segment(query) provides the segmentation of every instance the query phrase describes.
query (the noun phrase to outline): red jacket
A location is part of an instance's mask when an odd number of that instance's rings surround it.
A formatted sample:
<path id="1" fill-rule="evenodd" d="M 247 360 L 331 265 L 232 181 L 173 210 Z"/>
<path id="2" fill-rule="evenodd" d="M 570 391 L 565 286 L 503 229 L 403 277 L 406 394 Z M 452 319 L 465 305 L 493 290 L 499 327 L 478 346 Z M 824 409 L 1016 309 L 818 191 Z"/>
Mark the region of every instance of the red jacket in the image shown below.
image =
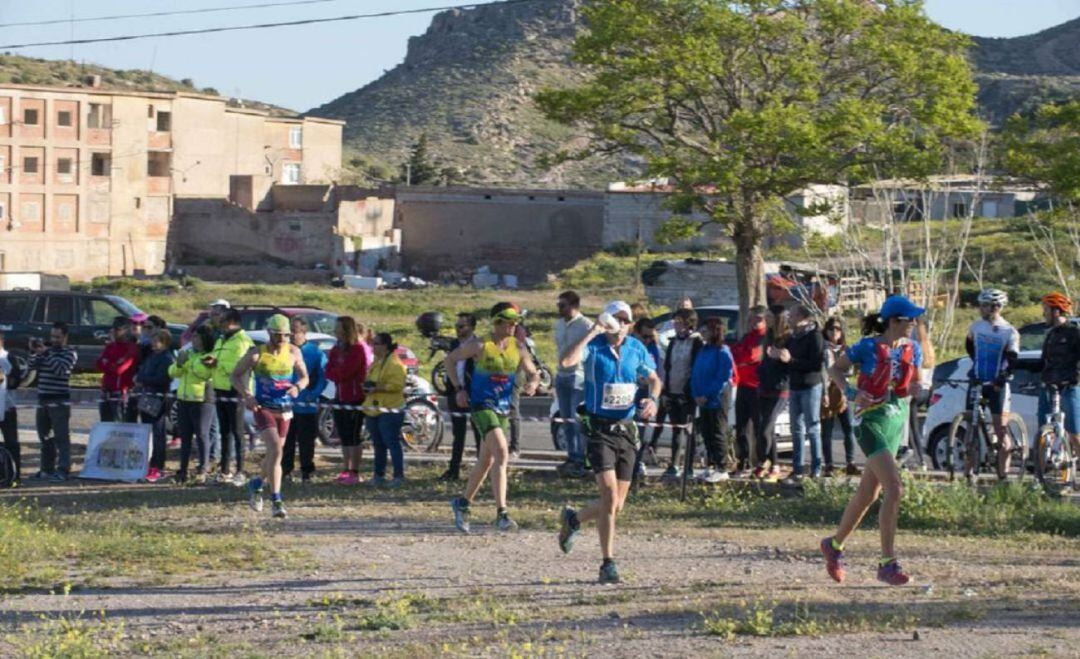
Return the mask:
<path id="1" fill-rule="evenodd" d="M 731 349 L 735 365 L 736 380 L 739 387 L 743 387 L 756 389 L 759 384 L 758 369 L 763 357 L 763 349 L 762 345 L 765 334 L 765 326 L 749 330 L 739 341 L 732 344 Z"/>
<path id="2" fill-rule="evenodd" d="M 103 391 L 113 393 L 121 393 L 129 391 L 132 387 L 134 378 L 137 372 L 140 351 L 139 346 L 136 342 L 114 342 L 107 343 L 102 354 L 96 362 L 96 367 L 103 374 L 101 385 Z"/>
<path id="3" fill-rule="evenodd" d="M 340 345 L 335 345 L 330 351 L 325 371 L 326 378 L 335 383 L 336 391 L 336 401 L 343 403 L 363 403 L 364 397 L 363 384 L 367 375 L 367 365 L 364 351 L 362 346 L 358 344 L 346 348 Z"/>

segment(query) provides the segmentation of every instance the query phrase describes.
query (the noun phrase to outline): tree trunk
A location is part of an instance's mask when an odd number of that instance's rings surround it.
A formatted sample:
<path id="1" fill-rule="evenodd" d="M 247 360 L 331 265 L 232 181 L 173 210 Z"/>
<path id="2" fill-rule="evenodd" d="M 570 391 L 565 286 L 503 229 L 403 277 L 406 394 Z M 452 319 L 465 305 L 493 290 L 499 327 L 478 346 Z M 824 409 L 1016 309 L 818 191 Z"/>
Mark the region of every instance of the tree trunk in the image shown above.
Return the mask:
<path id="1" fill-rule="evenodd" d="M 736 248 L 737 281 L 739 302 L 739 336 L 746 332 L 750 308 L 757 305 L 766 305 L 765 279 L 762 244 L 760 236 L 750 230 L 741 235 L 734 236 Z"/>

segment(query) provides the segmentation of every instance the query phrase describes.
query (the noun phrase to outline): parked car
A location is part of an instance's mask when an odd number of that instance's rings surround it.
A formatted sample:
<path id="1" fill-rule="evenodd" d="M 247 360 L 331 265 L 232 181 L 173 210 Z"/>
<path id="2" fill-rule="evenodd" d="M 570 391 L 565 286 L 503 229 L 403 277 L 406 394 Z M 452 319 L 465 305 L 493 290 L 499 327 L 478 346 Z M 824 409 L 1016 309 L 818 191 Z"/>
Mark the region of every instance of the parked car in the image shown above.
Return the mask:
<path id="1" fill-rule="evenodd" d="M 968 356 L 944 362 L 935 368 L 933 385 L 922 433 L 926 441 L 925 454 L 929 455 L 935 468 L 941 468 L 946 464 L 947 448 L 947 439 L 951 425 L 956 415 L 965 411 L 968 388 L 968 376 L 972 363 Z M 1011 412 L 1021 418 L 1029 443 L 1041 424 L 1037 417 L 1039 374 L 1036 370 L 1041 351 L 1022 350 L 1010 384 L 1011 394 Z"/>
<path id="2" fill-rule="evenodd" d="M 76 351 L 79 357 L 74 372 L 95 372 L 96 362 L 109 338 L 113 321 L 117 316 L 132 317 L 143 312 L 121 296 L 65 291 L 2 291 L 0 295 L 0 332 L 5 333 L 5 346 L 26 375 L 21 386 L 30 386 L 35 378 L 25 369 L 29 355 L 29 340 L 33 337 L 47 339 L 53 322 L 62 321 L 69 324 L 69 343 Z M 169 324 L 176 344 L 183 329 L 182 325 Z"/>
<path id="3" fill-rule="evenodd" d="M 1041 351 L 1043 343 L 1048 327 L 1044 322 L 1036 322 L 1024 325 L 1018 330 L 1020 337 L 1020 345 L 1021 351 Z M 1069 322 L 1075 325 L 1080 325 L 1080 317 L 1072 317 Z"/>
<path id="4" fill-rule="evenodd" d="M 264 328 L 267 320 L 271 315 L 282 314 L 290 318 L 301 317 L 308 323 L 309 331 L 329 335 L 332 339 L 338 314 L 326 311 L 317 307 L 299 306 L 246 305 L 238 305 L 234 307 L 240 312 L 240 320 L 241 328 L 250 333 Z M 181 337 L 182 344 L 189 342 L 195 329 L 203 324 L 209 319 L 208 311 L 202 311 L 196 318 L 184 331 Z"/>

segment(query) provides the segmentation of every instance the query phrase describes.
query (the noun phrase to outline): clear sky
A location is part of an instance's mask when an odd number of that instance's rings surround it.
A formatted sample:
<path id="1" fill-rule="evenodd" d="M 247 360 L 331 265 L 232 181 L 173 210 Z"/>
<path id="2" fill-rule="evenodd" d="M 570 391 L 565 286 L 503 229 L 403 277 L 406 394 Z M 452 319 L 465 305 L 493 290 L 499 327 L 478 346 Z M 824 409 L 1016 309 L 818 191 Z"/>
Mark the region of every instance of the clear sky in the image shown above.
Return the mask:
<path id="1" fill-rule="evenodd" d="M 151 70 L 176 78 L 192 78 L 199 87 L 212 86 L 222 94 L 256 99 L 304 111 L 371 82 L 403 59 L 409 36 L 423 34 L 433 14 L 427 13 L 317 25 L 90 45 L 29 48 L 10 51 L 27 56 L 93 62 L 114 68 Z M 269 0 L 0 0 L 0 23 L 64 19 L 65 23 L 45 26 L 0 27 L 0 45 L 7 44 L 107 36 L 293 20 L 459 4 L 456 0 L 330 0 L 312 4 L 193 15 L 76 23 L 66 22 L 70 18 L 253 4 Z M 1080 0 L 926 0 L 928 15 L 947 27 L 980 36 L 1014 36 L 1035 32 L 1080 16 Z"/>

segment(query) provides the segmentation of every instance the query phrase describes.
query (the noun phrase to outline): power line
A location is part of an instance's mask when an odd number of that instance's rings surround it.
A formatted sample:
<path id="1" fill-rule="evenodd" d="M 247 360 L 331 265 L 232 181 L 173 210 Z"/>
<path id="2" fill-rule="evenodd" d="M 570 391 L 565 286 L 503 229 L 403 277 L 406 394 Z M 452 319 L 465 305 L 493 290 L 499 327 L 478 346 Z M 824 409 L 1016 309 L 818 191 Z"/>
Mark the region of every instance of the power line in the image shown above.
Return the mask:
<path id="1" fill-rule="evenodd" d="M 223 12 L 252 9 L 302 5 L 323 4 L 333 2 L 339 2 L 344 0 L 293 0 L 280 2 L 272 2 L 226 7 L 218 7 L 131 14 L 124 14 L 90 17 L 6 23 L 0 24 L 0 28 L 23 26 L 38 26 L 62 24 L 108 21 L 126 19 Z"/>
<path id="2" fill-rule="evenodd" d="M 76 44 L 76 45 L 108 42 L 127 41 L 151 38 L 170 37 L 201 34 L 297 26 L 404 15 L 426 13 L 458 9 L 470 9 L 489 3 L 474 3 L 468 4 L 422 8 L 407 10 L 392 10 L 373 13 L 324 18 L 307 19 L 270 23 L 173 31 L 157 33 L 126 35 L 110 37 L 0 45 L 0 49 L 13 49 Z M 504 0 L 496 4 L 504 6 L 544 0 Z"/>

